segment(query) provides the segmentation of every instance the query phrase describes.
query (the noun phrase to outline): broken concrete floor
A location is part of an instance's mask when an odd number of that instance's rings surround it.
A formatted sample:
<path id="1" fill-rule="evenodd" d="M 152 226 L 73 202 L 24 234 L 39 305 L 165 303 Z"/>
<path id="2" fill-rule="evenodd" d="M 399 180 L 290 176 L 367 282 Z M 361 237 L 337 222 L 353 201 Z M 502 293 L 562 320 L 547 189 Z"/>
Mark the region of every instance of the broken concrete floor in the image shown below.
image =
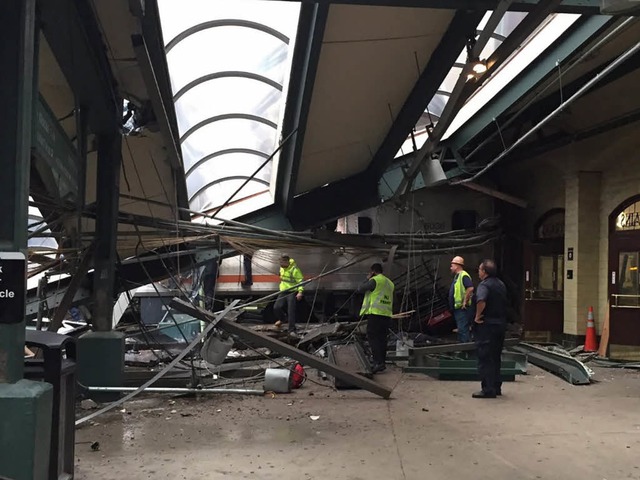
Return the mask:
<path id="1" fill-rule="evenodd" d="M 377 380 L 396 388 L 389 402 L 363 391 L 335 391 L 308 382 L 296 392 L 269 397 L 225 396 L 173 399 L 169 396 L 144 396 L 125 405 L 125 413 L 117 411 L 96 418 L 97 424 L 84 426 L 77 431 L 76 480 L 111 479 L 323 479 L 368 480 L 372 479 L 445 480 L 470 479 L 512 480 L 521 479 L 640 479 L 640 372 L 600 369 L 596 371 L 598 383 L 583 387 L 573 386 L 530 365 L 530 374 L 504 386 L 504 397 L 493 400 L 476 400 L 469 395 L 479 386 L 473 382 L 441 382 L 422 375 L 403 375 L 396 369 L 377 376 Z M 99 441 L 100 451 L 92 451 L 91 442 Z"/>

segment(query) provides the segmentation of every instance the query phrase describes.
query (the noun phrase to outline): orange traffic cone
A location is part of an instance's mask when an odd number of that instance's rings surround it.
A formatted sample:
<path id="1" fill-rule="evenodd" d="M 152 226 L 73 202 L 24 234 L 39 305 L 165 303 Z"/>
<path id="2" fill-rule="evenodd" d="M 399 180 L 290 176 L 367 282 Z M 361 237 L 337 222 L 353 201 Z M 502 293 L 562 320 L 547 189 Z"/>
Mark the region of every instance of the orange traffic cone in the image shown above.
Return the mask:
<path id="1" fill-rule="evenodd" d="M 594 320 L 593 307 L 589 307 L 588 315 L 587 320 L 587 325 L 585 342 L 584 349 L 585 352 L 594 352 L 598 350 Z"/>

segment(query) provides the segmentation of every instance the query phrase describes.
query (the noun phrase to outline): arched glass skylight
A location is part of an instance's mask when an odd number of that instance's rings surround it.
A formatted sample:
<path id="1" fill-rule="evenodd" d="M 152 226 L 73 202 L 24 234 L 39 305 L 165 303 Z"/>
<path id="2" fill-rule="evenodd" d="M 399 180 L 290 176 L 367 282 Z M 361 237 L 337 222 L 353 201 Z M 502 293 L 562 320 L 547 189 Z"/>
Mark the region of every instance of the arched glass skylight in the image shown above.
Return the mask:
<path id="1" fill-rule="evenodd" d="M 216 212 L 276 149 L 280 131 L 279 126 L 282 117 L 300 5 L 293 2 L 242 0 L 159 0 L 162 28 L 174 99 L 191 210 L 209 213 Z M 224 218 L 234 218 L 274 203 L 270 185 L 275 176 L 271 160 L 233 199 L 217 216 Z"/>

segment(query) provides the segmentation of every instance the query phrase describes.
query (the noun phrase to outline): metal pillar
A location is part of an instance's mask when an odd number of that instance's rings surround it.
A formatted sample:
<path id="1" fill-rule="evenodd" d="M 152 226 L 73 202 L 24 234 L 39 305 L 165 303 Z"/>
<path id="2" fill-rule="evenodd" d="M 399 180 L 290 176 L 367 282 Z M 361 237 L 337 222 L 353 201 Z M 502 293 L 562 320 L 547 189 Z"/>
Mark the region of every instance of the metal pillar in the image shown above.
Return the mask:
<path id="1" fill-rule="evenodd" d="M 0 169 L 3 179 L 0 206 L 0 252 L 11 252 L 14 258 L 26 253 L 27 214 L 34 93 L 35 88 L 34 61 L 37 54 L 35 50 L 35 0 L 4 0 L 0 5 L 0 98 L 0 110 L 3 120 L 0 130 Z M 0 453 L 0 475 L 17 480 L 45 479 L 47 475 L 52 407 L 52 385 L 23 380 L 25 333 L 24 315 L 1 315 L 0 326 Z M 26 270 L 9 279 L 0 268 L 0 290 L 16 292 L 21 302 L 25 303 Z M 6 293 L 1 300 L 7 301 Z"/>
<path id="2" fill-rule="evenodd" d="M 110 331 L 111 327 L 114 298 L 115 267 L 116 259 L 116 240 L 118 219 L 120 172 L 122 160 L 122 136 L 118 131 L 112 134 L 100 135 L 98 142 L 98 158 L 96 187 L 97 197 L 96 222 L 96 244 L 94 258 L 94 296 L 93 326 L 95 331 Z"/>
<path id="3" fill-rule="evenodd" d="M 78 379 L 82 384 L 109 387 L 122 385 L 124 381 L 124 334 L 112 331 L 112 319 L 114 300 L 117 229 L 118 222 L 120 173 L 122 160 L 122 136 L 116 129 L 117 124 L 114 120 L 114 132 L 102 134 L 98 137 L 98 158 L 96 188 L 97 198 L 94 264 L 94 284 L 93 331 L 81 336 L 77 344 L 78 366 Z M 105 401 L 117 398 L 117 394 L 92 395 L 98 400 Z"/>

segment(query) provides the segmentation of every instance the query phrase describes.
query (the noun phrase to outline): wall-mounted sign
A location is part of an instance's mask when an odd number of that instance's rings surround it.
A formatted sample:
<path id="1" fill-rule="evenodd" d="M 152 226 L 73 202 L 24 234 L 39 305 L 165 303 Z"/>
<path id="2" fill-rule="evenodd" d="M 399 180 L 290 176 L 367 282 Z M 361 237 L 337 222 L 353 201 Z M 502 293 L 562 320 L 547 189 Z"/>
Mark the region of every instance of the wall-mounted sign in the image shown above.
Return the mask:
<path id="1" fill-rule="evenodd" d="M 19 323 L 24 320 L 26 296 L 26 262 L 24 254 L 17 252 L 0 252 L 0 324 L 10 324 Z"/>
<path id="2" fill-rule="evenodd" d="M 58 121 L 42 97 L 40 96 L 37 103 L 33 127 L 33 151 L 35 158 L 35 166 L 43 180 L 45 185 L 52 195 L 56 195 L 61 199 L 76 203 L 79 190 L 79 184 L 80 160 L 76 150 Z"/>
<path id="3" fill-rule="evenodd" d="M 616 231 L 621 231 L 640 230 L 640 201 L 638 201 L 629 206 L 619 213 L 616 219 L 616 226 L 615 224 Z"/>
<path id="4" fill-rule="evenodd" d="M 535 235 L 537 239 L 542 240 L 560 239 L 564 238 L 565 232 L 565 213 L 563 209 L 555 209 L 548 212 L 539 219 L 536 225 Z"/>
<path id="5" fill-rule="evenodd" d="M 572 280 L 573 278 L 573 270 L 567 270 L 567 278 L 568 280 Z"/>
<path id="6" fill-rule="evenodd" d="M 569 247 L 568 249 L 567 256 L 568 261 L 573 261 L 574 259 L 574 249 L 573 247 Z"/>

